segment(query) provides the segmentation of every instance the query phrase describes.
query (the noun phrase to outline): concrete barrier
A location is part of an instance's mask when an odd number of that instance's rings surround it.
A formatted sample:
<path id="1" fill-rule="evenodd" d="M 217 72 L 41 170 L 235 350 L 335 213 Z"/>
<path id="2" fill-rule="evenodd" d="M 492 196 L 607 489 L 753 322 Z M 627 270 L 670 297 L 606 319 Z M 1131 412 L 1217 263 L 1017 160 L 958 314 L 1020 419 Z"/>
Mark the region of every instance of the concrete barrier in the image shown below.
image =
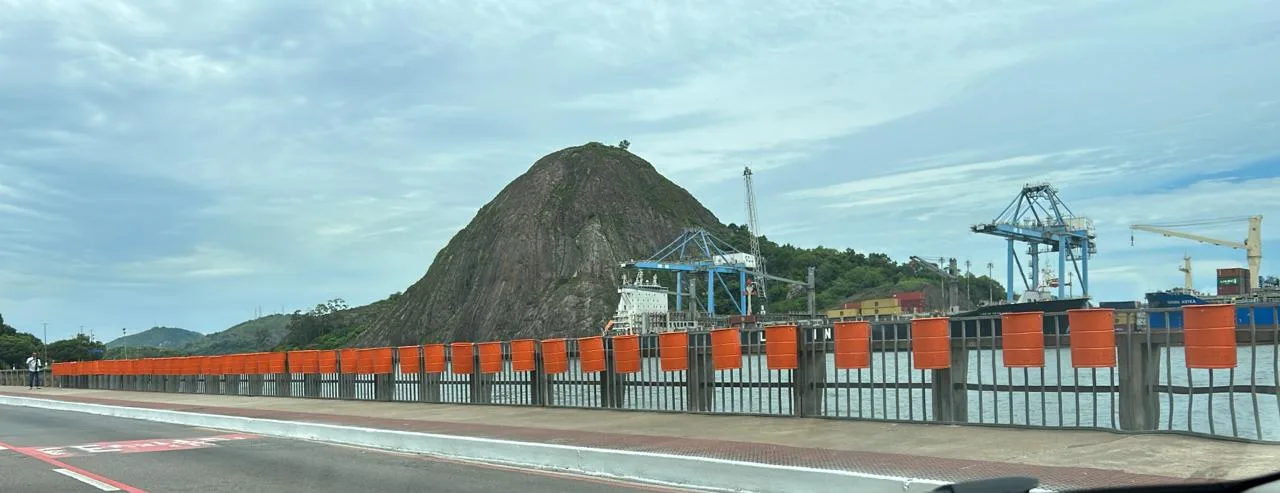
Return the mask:
<path id="1" fill-rule="evenodd" d="M 832 470 L 754 463 L 711 458 L 457 436 L 313 423 L 93 404 L 0 395 L 0 405 L 21 406 L 143 420 L 288 438 L 310 440 L 534 468 L 706 489 L 768 493 L 781 492 L 855 492 L 876 493 L 927 492 L 947 482 L 924 479 L 896 477 Z"/>

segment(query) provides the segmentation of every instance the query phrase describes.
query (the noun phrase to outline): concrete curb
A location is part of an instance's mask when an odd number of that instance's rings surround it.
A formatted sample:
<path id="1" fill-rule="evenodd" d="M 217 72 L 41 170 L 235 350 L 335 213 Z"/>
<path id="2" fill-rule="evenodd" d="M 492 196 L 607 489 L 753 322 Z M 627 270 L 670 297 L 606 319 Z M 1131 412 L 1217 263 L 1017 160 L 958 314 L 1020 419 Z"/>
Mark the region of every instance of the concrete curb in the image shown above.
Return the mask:
<path id="1" fill-rule="evenodd" d="M 947 482 L 932 480 L 886 476 L 831 470 L 754 463 L 710 458 L 456 436 L 323 424 L 94 404 L 0 395 L 0 405 L 21 406 L 220 429 L 271 436 L 328 442 L 405 452 L 644 481 L 699 488 L 767 493 L 782 492 L 856 492 L 875 493 L 927 492 Z"/>

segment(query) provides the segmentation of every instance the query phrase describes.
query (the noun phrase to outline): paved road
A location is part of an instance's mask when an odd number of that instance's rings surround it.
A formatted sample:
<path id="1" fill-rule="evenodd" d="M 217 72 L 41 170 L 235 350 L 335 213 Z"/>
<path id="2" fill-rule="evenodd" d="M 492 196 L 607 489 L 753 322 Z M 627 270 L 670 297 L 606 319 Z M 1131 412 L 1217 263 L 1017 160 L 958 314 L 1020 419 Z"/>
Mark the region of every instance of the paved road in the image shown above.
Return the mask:
<path id="1" fill-rule="evenodd" d="M 518 491 L 522 493 L 574 493 L 623 491 L 674 492 L 669 488 L 463 462 L 311 442 L 238 434 L 231 432 L 67 412 L 0 406 L 0 471 L 0 491 L 236 492 L 259 491 L 286 492 L 340 492 L 363 491 L 409 492 L 475 492 Z"/>

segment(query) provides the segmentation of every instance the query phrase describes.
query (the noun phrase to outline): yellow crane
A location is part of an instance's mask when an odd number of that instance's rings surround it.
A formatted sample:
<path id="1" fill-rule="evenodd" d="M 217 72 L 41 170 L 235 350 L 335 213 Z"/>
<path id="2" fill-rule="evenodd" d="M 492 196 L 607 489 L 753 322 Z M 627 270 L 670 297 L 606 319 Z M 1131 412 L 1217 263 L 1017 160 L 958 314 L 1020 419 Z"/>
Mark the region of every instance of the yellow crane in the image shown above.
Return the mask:
<path id="1" fill-rule="evenodd" d="M 1249 286 L 1252 291 L 1258 289 L 1262 256 L 1261 227 L 1263 215 L 1254 215 L 1247 218 L 1230 218 L 1187 222 L 1183 223 L 1151 224 L 1134 224 L 1130 226 L 1131 230 L 1143 231 L 1162 235 L 1168 237 L 1180 238 L 1235 249 L 1245 250 L 1249 270 Z M 1174 230 L 1174 228 L 1238 222 L 1243 219 L 1247 219 L 1248 227 L 1245 240 L 1242 242 L 1212 238 L 1206 236 Z M 1185 266 L 1189 272 L 1189 262 L 1184 257 Z M 1186 272 L 1187 281 L 1190 282 L 1190 273 Z"/>

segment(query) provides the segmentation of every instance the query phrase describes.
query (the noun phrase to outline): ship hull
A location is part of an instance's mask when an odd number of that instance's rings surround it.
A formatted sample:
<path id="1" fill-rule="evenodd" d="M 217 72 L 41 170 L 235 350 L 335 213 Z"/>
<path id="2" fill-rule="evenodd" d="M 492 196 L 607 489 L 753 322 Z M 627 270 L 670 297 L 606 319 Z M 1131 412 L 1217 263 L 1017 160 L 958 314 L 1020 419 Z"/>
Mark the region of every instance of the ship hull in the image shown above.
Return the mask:
<path id="1" fill-rule="evenodd" d="M 1183 316 L 1181 310 L 1174 310 L 1183 306 L 1190 306 L 1214 303 L 1213 301 L 1187 293 L 1163 292 L 1146 293 L 1148 308 L 1153 310 L 1147 313 L 1148 325 L 1151 329 L 1181 329 L 1183 325 Z M 1271 306 L 1237 305 L 1236 312 L 1236 324 L 1241 327 L 1260 326 L 1275 326 L 1277 321 L 1277 307 Z"/>
<path id="2" fill-rule="evenodd" d="M 987 306 L 966 312 L 950 315 L 951 337 L 956 338 L 964 338 L 968 339 L 998 337 L 1002 334 L 1001 313 L 1041 312 L 1045 313 L 1043 328 L 1046 334 L 1068 334 L 1067 318 L 1065 312 L 1069 310 L 1089 307 L 1088 298 L 1071 298 L 1067 299 L 996 305 Z M 904 340 L 910 337 L 910 319 L 885 323 L 873 323 L 871 336 L 872 340 Z"/>
<path id="3" fill-rule="evenodd" d="M 951 324 L 952 338 L 998 337 L 1002 335 L 1002 320 L 998 317 L 1005 313 L 1020 313 L 1039 312 L 1043 313 L 1043 330 L 1045 334 L 1069 334 L 1068 318 L 1066 312 L 1070 310 L 1089 308 L 1089 298 L 1067 298 L 1061 299 L 987 306 L 952 316 L 954 318 L 975 318 L 970 320 L 953 320 Z"/>

